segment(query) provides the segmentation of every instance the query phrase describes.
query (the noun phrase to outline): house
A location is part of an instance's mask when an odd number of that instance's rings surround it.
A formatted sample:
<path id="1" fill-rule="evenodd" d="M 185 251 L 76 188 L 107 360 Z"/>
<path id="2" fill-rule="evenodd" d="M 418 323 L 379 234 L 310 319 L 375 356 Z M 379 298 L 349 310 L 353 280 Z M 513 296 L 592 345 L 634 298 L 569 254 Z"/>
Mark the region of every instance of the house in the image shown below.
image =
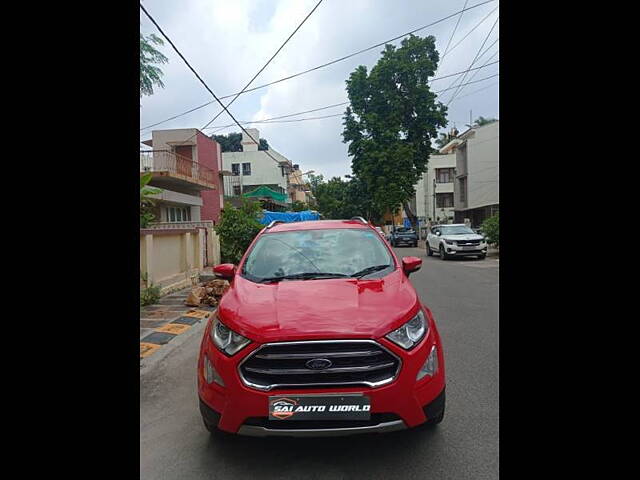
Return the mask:
<path id="1" fill-rule="evenodd" d="M 246 129 L 250 136 L 242 132 L 242 152 L 222 152 L 222 163 L 225 174 L 224 179 L 224 196 L 233 204 L 237 203 L 241 196 L 247 196 L 259 199 L 267 209 L 282 210 L 287 209 L 292 203 L 290 180 L 290 175 L 293 170 L 293 163 L 270 146 L 268 155 L 265 151 L 258 150 L 259 133 L 258 129 Z M 251 138 L 256 139 L 255 143 Z"/>
<path id="2" fill-rule="evenodd" d="M 430 156 L 426 171 L 415 186 L 415 197 L 411 205 L 412 209 L 422 224 L 429 220 L 440 223 L 452 223 L 454 218 L 454 188 L 456 157 L 452 152 L 447 154 L 435 154 Z"/>
<path id="3" fill-rule="evenodd" d="M 303 178 L 304 175 L 308 173 L 312 173 L 313 171 L 303 173 L 300 169 L 298 164 L 294 164 L 291 172 L 289 176 L 289 194 L 293 202 L 297 201 L 302 202 L 308 205 L 313 203 L 314 198 L 309 185 Z"/>
<path id="4" fill-rule="evenodd" d="M 140 151 L 140 173 L 152 172 L 152 178 L 148 185 L 164 190 L 154 197 L 157 199 L 156 213 L 156 222 L 166 223 L 211 221 L 215 225 L 219 220 L 224 201 L 223 196 L 222 166 L 220 145 L 197 129 L 152 130 L 152 139 L 141 143 L 151 146 L 151 150 Z"/>
<path id="5" fill-rule="evenodd" d="M 220 219 L 220 211 L 223 206 L 220 145 L 196 129 L 153 130 L 151 139 L 143 142 L 152 149 L 140 151 L 140 175 L 151 173 L 151 179 L 148 185 L 161 189 L 160 193 L 153 196 L 156 200 L 155 211 L 156 220 L 146 228 L 140 230 L 140 272 L 147 285 L 154 284 L 160 286 L 163 293 L 192 284 L 206 266 L 218 264 L 220 260 L 219 240 L 212 226 Z"/>
<path id="6" fill-rule="evenodd" d="M 483 221 L 498 212 L 499 208 L 499 120 L 485 125 L 468 129 L 443 148 L 455 152 L 456 160 L 456 173 L 454 191 L 454 219 L 455 223 L 461 223 L 468 219 L 473 227 L 479 227 Z"/>

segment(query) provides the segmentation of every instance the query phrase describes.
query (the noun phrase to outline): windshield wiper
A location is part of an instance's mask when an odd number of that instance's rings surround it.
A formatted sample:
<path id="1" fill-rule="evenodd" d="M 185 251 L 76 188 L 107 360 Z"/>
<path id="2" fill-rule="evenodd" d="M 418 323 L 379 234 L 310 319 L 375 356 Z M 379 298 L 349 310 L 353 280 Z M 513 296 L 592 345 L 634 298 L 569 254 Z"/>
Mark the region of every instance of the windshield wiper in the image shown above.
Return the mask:
<path id="1" fill-rule="evenodd" d="M 281 276 L 265 278 L 260 279 L 258 283 L 277 282 L 283 280 L 306 280 L 324 278 L 334 278 L 347 277 L 347 275 L 339 273 L 317 272 L 305 272 L 303 273 L 293 274 Z"/>
<path id="2" fill-rule="evenodd" d="M 387 265 L 377 265 L 369 267 L 366 268 L 362 270 L 351 275 L 351 277 L 354 277 L 359 278 L 366 275 L 382 270 L 391 266 L 390 264 L 385 264 Z"/>

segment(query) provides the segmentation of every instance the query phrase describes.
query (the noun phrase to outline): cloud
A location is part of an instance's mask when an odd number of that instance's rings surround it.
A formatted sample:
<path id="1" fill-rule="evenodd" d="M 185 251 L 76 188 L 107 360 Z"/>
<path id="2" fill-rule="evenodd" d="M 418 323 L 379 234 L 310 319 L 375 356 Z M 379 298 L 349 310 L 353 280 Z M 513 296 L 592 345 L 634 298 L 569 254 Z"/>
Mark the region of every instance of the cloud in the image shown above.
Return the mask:
<path id="1" fill-rule="evenodd" d="M 218 96 L 228 95 L 241 89 L 272 55 L 313 7 L 318 0 L 239 0 L 216 2 L 208 0 L 145 0 L 145 5 L 193 66 Z M 464 0 L 450 0 L 389 2 L 385 0 L 325 0 L 252 85 L 257 86 L 335 59 L 447 16 L 463 7 Z M 240 96 L 229 110 L 240 121 L 257 120 L 312 109 L 347 100 L 344 81 L 358 65 L 374 66 L 379 56 L 380 47 L 329 67 Z M 312 169 L 328 177 L 349 174 L 351 161 L 341 137 L 341 117 L 293 123 L 253 124 L 273 147 L 306 170 Z M 165 89 L 157 89 L 155 95 L 141 99 L 141 126 L 160 121 L 213 99 L 169 46 L 165 45 L 162 50 L 171 62 L 163 66 Z M 469 110 L 473 110 L 473 116 L 498 117 L 498 85 L 455 101 L 450 105 L 449 118 L 461 130 L 469 120 Z M 446 58 L 438 75 L 446 75 L 468 68 L 498 13 L 495 12 Z M 162 125 L 155 128 L 202 128 L 220 109 L 216 103 Z M 464 13 L 451 46 L 457 42 L 498 4 L 493 2 Z M 458 17 L 454 17 L 417 34 L 436 36 L 438 51 L 443 52 Z M 460 93 L 461 97 L 498 80 L 497 78 L 465 87 Z M 344 112 L 343 106 L 300 116 L 310 117 Z M 473 80 L 497 73 L 499 64 L 481 70 Z M 141 29 L 143 33 L 156 32 L 153 26 L 141 13 Z M 434 91 L 448 87 L 454 78 L 433 82 Z M 223 113 L 213 124 L 220 125 L 234 123 Z M 474 66 L 479 66 L 498 49 L 498 43 Z M 485 47 L 498 37 L 497 25 Z M 454 90 L 441 94 L 446 103 Z M 150 138 L 150 133 L 143 132 L 141 139 Z M 240 130 L 228 128 L 218 133 Z"/>

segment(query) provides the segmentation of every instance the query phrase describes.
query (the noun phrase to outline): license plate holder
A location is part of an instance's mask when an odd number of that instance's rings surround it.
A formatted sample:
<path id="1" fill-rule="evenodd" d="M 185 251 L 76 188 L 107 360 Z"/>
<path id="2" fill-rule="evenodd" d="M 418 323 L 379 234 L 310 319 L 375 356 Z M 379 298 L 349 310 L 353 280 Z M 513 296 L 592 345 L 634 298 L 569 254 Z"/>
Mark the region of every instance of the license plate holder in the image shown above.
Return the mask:
<path id="1" fill-rule="evenodd" d="M 301 420 L 370 420 L 370 398 L 362 394 L 332 394 L 328 395 L 288 395 L 270 396 L 268 401 L 269 413 L 269 420 L 286 420 L 290 421 Z"/>

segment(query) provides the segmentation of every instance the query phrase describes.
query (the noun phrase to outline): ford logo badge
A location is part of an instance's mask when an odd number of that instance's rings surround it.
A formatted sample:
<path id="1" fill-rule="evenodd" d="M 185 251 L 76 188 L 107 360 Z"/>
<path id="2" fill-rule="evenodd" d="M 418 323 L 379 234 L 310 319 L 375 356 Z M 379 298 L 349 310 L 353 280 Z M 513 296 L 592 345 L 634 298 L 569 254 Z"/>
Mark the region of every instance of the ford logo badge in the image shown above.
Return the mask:
<path id="1" fill-rule="evenodd" d="M 323 370 L 328 368 L 332 366 L 332 362 L 330 360 L 322 358 L 316 358 L 314 359 L 308 360 L 306 363 L 306 367 L 313 370 Z"/>

